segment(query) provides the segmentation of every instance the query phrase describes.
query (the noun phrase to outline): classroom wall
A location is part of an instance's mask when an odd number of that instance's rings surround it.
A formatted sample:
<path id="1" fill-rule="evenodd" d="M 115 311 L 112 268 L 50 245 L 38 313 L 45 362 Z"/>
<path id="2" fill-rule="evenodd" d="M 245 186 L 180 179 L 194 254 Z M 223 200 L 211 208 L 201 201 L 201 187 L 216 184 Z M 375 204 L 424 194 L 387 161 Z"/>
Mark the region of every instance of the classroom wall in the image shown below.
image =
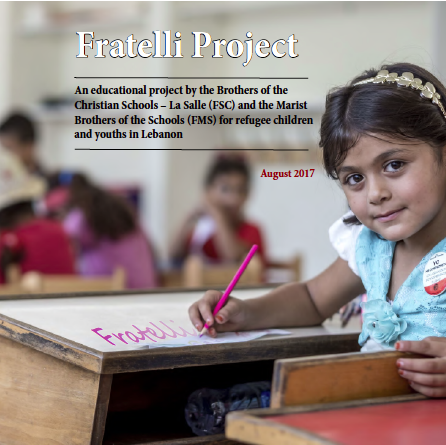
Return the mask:
<path id="1" fill-rule="evenodd" d="M 0 42 L 2 42 L 2 55 L 4 61 L 0 70 L 0 116 L 9 109 L 11 99 L 10 95 L 11 75 L 11 48 L 10 43 L 12 31 L 11 26 L 11 17 L 12 7 L 11 3 L 4 2 L 0 2 Z"/>
<path id="2" fill-rule="evenodd" d="M 433 50 L 433 59 L 437 68 L 437 72 L 444 84 L 446 80 L 446 52 L 444 46 L 444 42 L 446 42 L 446 29 L 444 20 L 446 19 L 446 2 L 443 1 L 439 2 L 435 2 L 432 9 L 433 9 L 434 22 L 433 31 L 431 34 L 431 39 Z"/>
<path id="3" fill-rule="evenodd" d="M 185 58 L 180 65 L 186 76 L 195 71 L 198 62 L 203 63 L 204 75 L 209 74 L 215 62 L 220 63 L 225 75 L 246 75 L 247 70 L 261 71 L 263 76 L 276 75 L 278 71 L 292 75 L 304 75 L 310 78 L 305 84 L 305 97 L 322 105 L 325 93 L 331 87 L 345 83 L 352 77 L 366 68 L 377 65 L 387 60 L 400 60 L 409 58 L 415 63 L 421 63 L 430 68 L 436 68 L 432 55 L 432 35 L 434 31 L 434 6 L 431 2 L 261 2 L 255 5 L 245 2 L 238 7 L 215 1 L 217 13 L 181 14 L 182 10 L 191 8 L 200 9 L 199 2 L 181 2 L 178 14 L 184 17 L 178 20 L 179 27 L 195 29 L 216 29 L 215 35 L 233 36 L 243 40 L 245 31 L 252 30 L 254 39 L 265 35 L 278 37 L 294 32 L 299 41 L 297 45 L 300 55 L 296 60 L 286 57 L 278 60 L 271 57 L 264 59 L 254 58 L 246 69 L 239 61 L 225 63 L 224 59 L 210 61 Z"/>
<path id="4" fill-rule="evenodd" d="M 75 28 L 34 30 L 24 26 L 24 18 L 31 2 L 0 3 L 0 37 L 14 39 L 14 51 L 5 57 L 5 69 L 0 70 L 0 102 L 28 107 L 34 111 L 42 126 L 41 150 L 43 159 L 49 167 L 83 169 L 102 183 L 138 183 L 144 188 L 143 225 L 149 230 L 162 257 L 166 257 L 168 242 L 181 220 L 200 201 L 202 177 L 212 156 L 211 152 L 130 151 L 74 152 L 72 113 L 44 111 L 38 104 L 42 98 L 51 95 L 71 95 L 79 82 L 73 76 L 108 74 L 118 75 L 197 75 L 245 76 L 255 74 L 265 76 L 290 75 L 309 76 L 304 86 L 291 84 L 290 100 L 308 100 L 315 118 L 320 119 L 326 90 L 344 83 L 367 67 L 376 66 L 386 60 L 405 60 L 420 64 L 442 76 L 446 76 L 445 52 L 441 45 L 444 40 L 445 6 L 430 2 L 112 2 L 58 2 L 42 3 L 48 12 L 65 13 L 88 9 L 93 14 L 102 8 L 111 16 L 106 24 L 96 25 L 87 22 L 82 30 L 96 30 L 96 37 L 126 38 L 131 32 L 138 38 L 150 37 L 152 29 L 182 30 L 183 34 L 183 55 L 191 54 L 190 30 L 209 31 L 214 38 L 226 37 L 244 39 L 246 30 L 253 31 L 253 39 L 286 37 L 293 32 L 299 40 L 299 58 L 253 59 L 247 68 L 243 68 L 241 59 L 193 59 L 186 56 L 182 60 L 126 58 L 119 61 L 109 59 L 76 59 L 78 38 L 73 38 Z M 327 240 L 327 227 L 346 210 L 346 203 L 337 185 L 326 178 L 319 164 L 291 163 L 281 164 L 264 162 L 253 166 L 252 196 L 247 209 L 247 215 L 262 224 L 271 256 L 275 259 L 286 259 L 298 252 L 304 256 L 304 278 L 320 272 L 336 255 Z M 279 130 L 275 128 L 258 130 L 233 128 L 185 129 L 184 148 L 214 148 L 231 144 L 253 146 L 267 142 L 271 147 L 290 142 L 317 150 L 318 126 L 310 128 Z M 260 179 L 262 169 L 281 170 L 308 167 L 317 169 L 313 180 L 290 182 Z M 123 146 L 121 140 L 101 142 L 100 147 L 115 148 Z M 151 147 L 163 149 L 173 146 L 166 141 L 151 141 Z M 142 140 L 135 148 L 147 147 Z M 227 80 L 225 85 L 230 86 L 235 82 Z"/>

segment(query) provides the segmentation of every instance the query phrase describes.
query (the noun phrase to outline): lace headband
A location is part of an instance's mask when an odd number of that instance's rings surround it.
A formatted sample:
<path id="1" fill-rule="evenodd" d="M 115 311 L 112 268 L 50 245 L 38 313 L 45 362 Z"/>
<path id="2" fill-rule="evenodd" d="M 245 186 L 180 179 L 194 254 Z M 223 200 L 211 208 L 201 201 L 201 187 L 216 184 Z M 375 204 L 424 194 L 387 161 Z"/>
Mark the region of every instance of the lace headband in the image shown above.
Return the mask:
<path id="1" fill-rule="evenodd" d="M 354 84 L 354 86 L 370 83 L 380 84 L 389 83 L 395 83 L 400 86 L 410 87 L 413 89 L 419 90 L 421 97 L 432 100 L 432 103 L 437 104 L 446 120 L 446 113 L 445 109 L 440 101 L 441 97 L 436 91 L 435 87 L 429 81 L 424 85 L 422 84 L 422 80 L 418 78 L 414 78 L 413 74 L 409 72 L 405 72 L 400 76 L 396 73 L 390 73 L 386 70 L 380 70 L 375 77 L 369 78 L 361 81 Z"/>

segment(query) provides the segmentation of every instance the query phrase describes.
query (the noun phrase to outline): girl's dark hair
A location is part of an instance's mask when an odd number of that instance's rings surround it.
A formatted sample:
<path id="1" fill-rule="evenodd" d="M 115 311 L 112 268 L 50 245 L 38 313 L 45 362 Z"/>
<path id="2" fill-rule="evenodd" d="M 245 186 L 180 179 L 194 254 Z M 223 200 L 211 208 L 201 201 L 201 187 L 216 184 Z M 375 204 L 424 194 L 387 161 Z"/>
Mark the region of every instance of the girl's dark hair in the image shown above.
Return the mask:
<path id="1" fill-rule="evenodd" d="M 34 215 L 33 205 L 31 201 L 23 201 L 8 206 L 0 210 L 0 230 L 7 229 L 12 229 L 17 223 L 21 218 Z"/>
<path id="2" fill-rule="evenodd" d="M 21 142 L 25 143 L 29 142 L 33 143 L 36 139 L 36 129 L 34 124 L 32 120 L 26 115 L 22 113 L 13 113 L 8 116 L 0 125 L 0 134 L 9 134 L 13 135 L 18 138 Z"/>
<path id="3" fill-rule="evenodd" d="M 246 179 L 247 184 L 249 184 L 250 178 L 250 173 L 248 165 L 246 161 L 242 157 L 234 156 L 227 155 L 225 156 L 216 158 L 210 167 L 205 178 L 205 185 L 206 187 L 210 186 L 217 177 L 224 174 L 237 173 L 243 175 Z"/>
<path id="4" fill-rule="evenodd" d="M 442 149 L 446 144 L 446 120 L 437 104 L 434 104 L 429 100 L 420 96 L 420 91 L 409 87 L 399 86 L 395 83 L 374 84 L 370 83 L 354 86 L 358 82 L 375 76 L 381 70 L 386 70 L 390 73 L 394 72 L 400 75 L 404 72 L 412 72 L 415 78 L 421 79 L 424 86 L 426 82 L 432 83 L 441 97 L 442 104 L 446 107 L 446 88 L 435 76 L 419 66 L 407 63 L 396 63 L 398 64 L 383 65 L 379 70 L 373 69 L 368 70 L 352 80 L 348 85 L 331 90 L 326 99 L 326 108 L 322 117 L 319 146 L 323 148 L 323 161 L 326 172 L 332 179 L 338 179 L 337 170 L 346 157 L 348 152 L 359 140 L 363 135 L 386 136 L 407 141 L 416 140 L 424 142 L 433 148 L 439 164 L 442 160 Z M 360 223 L 354 216 L 344 221 L 348 223 Z"/>
<path id="5" fill-rule="evenodd" d="M 132 232 L 137 228 L 136 216 L 128 204 L 121 198 L 105 191 L 91 183 L 85 175 L 81 174 L 74 174 L 70 186 L 70 207 L 76 207 L 81 209 L 84 213 L 86 220 L 94 234 L 99 238 L 105 237 L 114 240 L 118 240 L 123 236 Z"/>

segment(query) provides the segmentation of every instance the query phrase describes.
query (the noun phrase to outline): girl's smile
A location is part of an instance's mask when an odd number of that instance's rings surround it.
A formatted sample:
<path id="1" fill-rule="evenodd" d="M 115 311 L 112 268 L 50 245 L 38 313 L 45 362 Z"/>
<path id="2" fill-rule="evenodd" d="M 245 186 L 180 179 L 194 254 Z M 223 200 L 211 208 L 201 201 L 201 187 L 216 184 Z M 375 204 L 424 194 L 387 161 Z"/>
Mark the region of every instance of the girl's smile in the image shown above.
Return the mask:
<path id="1" fill-rule="evenodd" d="M 401 209 L 389 212 L 375 216 L 375 219 L 378 219 L 378 221 L 383 222 L 393 221 L 395 219 L 399 216 L 404 209 L 405 208 L 401 208 Z"/>
<path id="2" fill-rule="evenodd" d="M 390 137 L 377 135 L 377 136 L 362 136 L 354 147 L 350 149 L 344 161 L 338 169 L 339 178 L 351 208 L 355 215 L 365 226 L 391 241 L 410 240 L 417 240 L 426 245 L 435 244 L 446 236 L 446 165 L 440 164 L 434 148 L 419 141 L 404 141 L 392 139 Z"/>

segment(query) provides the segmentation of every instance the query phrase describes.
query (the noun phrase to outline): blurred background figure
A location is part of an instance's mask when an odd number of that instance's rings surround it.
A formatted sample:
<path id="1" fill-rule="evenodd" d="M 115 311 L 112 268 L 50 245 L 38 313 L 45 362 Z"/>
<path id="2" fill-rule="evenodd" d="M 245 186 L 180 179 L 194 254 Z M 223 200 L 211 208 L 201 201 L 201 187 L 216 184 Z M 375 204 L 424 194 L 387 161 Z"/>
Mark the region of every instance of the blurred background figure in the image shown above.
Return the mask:
<path id="1" fill-rule="evenodd" d="M 0 144 L 19 159 L 30 174 L 40 176 L 46 180 L 46 173 L 38 161 L 36 145 L 37 135 L 36 126 L 32 119 L 25 114 L 19 113 L 10 113 L 3 121 L 0 125 Z"/>
<path id="2" fill-rule="evenodd" d="M 248 165 L 244 158 L 225 154 L 218 157 L 214 160 L 206 175 L 204 194 L 201 204 L 184 220 L 171 246 L 171 259 L 175 262 L 183 261 L 187 255 L 198 255 L 203 257 L 206 261 L 216 263 L 240 261 L 254 244 L 258 244 L 258 252 L 265 266 L 265 259 L 264 245 L 261 232 L 258 226 L 244 217 L 244 209 L 249 193 L 250 174 Z"/>
<path id="3" fill-rule="evenodd" d="M 156 286 L 156 277 L 154 260 L 149 242 L 147 238 L 140 227 L 134 212 L 124 200 L 108 192 L 93 184 L 84 174 L 74 174 L 68 187 L 68 210 L 63 224 L 66 232 L 74 242 L 77 248 L 79 273 L 84 276 L 111 276 L 117 267 L 121 267 L 126 271 L 126 288 L 152 288 Z"/>
<path id="4" fill-rule="evenodd" d="M 0 149 L 0 283 L 5 283 L 5 279 L 9 266 L 18 265 L 21 273 L 32 271 L 40 272 L 46 274 L 75 274 L 75 267 L 73 253 L 70 243 L 59 222 L 35 216 L 33 203 L 42 197 L 45 191 L 45 184 L 43 180 L 27 172 L 20 160 L 10 153 Z"/>

